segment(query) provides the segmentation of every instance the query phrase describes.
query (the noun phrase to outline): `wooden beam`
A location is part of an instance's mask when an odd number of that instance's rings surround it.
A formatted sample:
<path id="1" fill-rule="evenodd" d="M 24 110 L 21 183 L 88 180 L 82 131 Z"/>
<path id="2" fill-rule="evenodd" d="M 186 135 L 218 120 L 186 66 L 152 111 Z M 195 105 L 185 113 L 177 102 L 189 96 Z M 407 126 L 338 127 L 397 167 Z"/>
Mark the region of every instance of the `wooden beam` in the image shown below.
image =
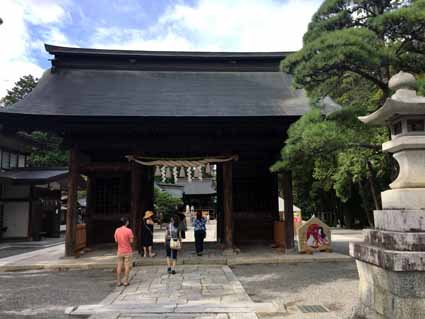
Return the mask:
<path id="1" fill-rule="evenodd" d="M 285 239 L 286 245 L 286 249 L 294 249 L 294 232 L 293 209 L 293 204 L 292 181 L 292 176 L 290 171 L 284 171 L 282 174 L 282 189 L 284 202 L 285 224 L 285 232 L 286 236 Z"/>
<path id="2" fill-rule="evenodd" d="M 106 172 L 130 172 L 131 168 L 131 167 L 130 163 L 124 163 L 118 162 L 114 163 L 113 162 L 109 163 L 93 163 L 82 165 L 80 168 L 80 172 L 83 173 Z"/>
<path id="3" fill-rule="evenodd" d="M 78 150 L 75 145 L 70 149 L 69 162 L 68 189 L 68 197 L 67 210 L 66 223 L 65 250 L 65 256 L 73 256 L 75 252 L 74 250 L 75 246 L 76 233 L 77 211 L 77 196 L 79 176 L 79 163 Z"/>
<path id="4" fill-rule="evenodd" d="M 223 199 L 224 221 L 224 234 L 225 244 L 226 248 L 233 248 L 233 180 L 232 167 L 233 163 L 230 161 L 223 163 Z"/>
<path id="5" fill-rule="evenodd" d="M 131 207 L 130 222 L 133 233 L 135 237 L 134 245 L 133 246 L 139 249 L 140 245 L 140 231 L 141 226 L 139 221 L 140 219 L 141 195 L 141 168 L 139 164 L 133 162 L 131 165 Z"/>

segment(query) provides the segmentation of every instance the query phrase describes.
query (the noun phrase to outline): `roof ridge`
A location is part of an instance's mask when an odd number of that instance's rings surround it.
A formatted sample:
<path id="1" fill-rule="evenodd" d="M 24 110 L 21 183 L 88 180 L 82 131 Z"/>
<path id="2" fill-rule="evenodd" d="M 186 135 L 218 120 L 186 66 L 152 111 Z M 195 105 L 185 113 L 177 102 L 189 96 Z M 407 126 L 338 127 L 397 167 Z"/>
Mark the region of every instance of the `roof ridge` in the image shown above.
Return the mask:
<path id="1" fill-rule="evenodd" d="M 107 49 L 88 48 L 68 47 L 45 44 L 46 51 L 53 55 L 59 54 L 98 55 L 115 55 L 138 56 L 143 56 L 184 57 L 193 57 L 216 58 L 220 57 L 223 58 L 241 58 L 245 57 L 249 58 L 258 57 L 272 57 L 281 58 L 293 52 L 289 51 L 260 51 L 250 52 L 246 51 L 240 52 L 205 51 L 160 51 L 138 50 Z"/>

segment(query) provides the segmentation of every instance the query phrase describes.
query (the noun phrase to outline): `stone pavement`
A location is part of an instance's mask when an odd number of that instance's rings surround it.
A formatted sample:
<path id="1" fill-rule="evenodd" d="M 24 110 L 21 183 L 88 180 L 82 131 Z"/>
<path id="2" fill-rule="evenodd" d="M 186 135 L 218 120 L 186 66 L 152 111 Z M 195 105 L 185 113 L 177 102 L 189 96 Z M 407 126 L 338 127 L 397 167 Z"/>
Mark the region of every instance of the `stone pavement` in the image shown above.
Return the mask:
<path id="1" fill-rule="evenodd" d="M 343 262 L 352 261 L 351 257 L 336 253 L 319 253 L 311 255 L 301 254 L 294 252 L 289 252 L 285 254 L 277 252 L 268 245 L 240 246 L 240 253 L 236 254 L 227 255 L 219 244 L 215 243 L 207 243 L 204 255 L 200 257 L 195 254 L 194 243 L 185 243 L 183 249 L 179 254 L 178 264 L 193 265 L 207 264 L 210 265 L 231 265 L 229 266 L 248 264 L 274 264 L 316 262 Z M 99 246 L 81 256 L 80 258 L 64 258 L 64 244 L 6 258 L 0 258 L 0 271 L 11 271 L 38 270 L 42 269 L 59 271 L 77 269 L 113 269 L 116 265 L 116 248 L 112 245 Z M 155 251 L 159 254 L 154 258 L 141 258 L 136 252 L 134 255 L 134 262 L 136 266 L 163 266 L 165 263 L 165 250 L 162 244 L 155 244 Z"/>
<path id="2" fill-rule="evenodd" d="M 348 255 L 348 241 L 362 240 L 362 231 L 340 229 L 342 230 L 333 230 L 333 242 L 332 246 L 336 253 L 316 253 L 312 255 L 300 254 L 296 252 L 290 252 L 283 254 L 271 248 L 269 244 L 246 245 L 240 246 L 239 254 L 226 255 L 219 244 L 212 242 L 206 242 L 204 256 L 200 257 L 195 254 L 194 242 L 184 242 L 183 249 L 179 254 L 178 264 L 193 265 L 207 264 L 212 265 L 226 265 L 230 266 L 256 264 L 285 264 L 317 262 L 349 262 L 353 260 Z M 116 248 L 113 244 L 94 247 L 79 258 L 64 258 L 64 243 L 54 246 L 5 258 L 0 258 L 0 271 L 16 271 L 45 269 L 58 271 L 76 269 L 113 269 L 116 264 Z M 142 266 L 165 265 L 165 252 L 163 243 L 154 243 L 154 251 L 159 255 L 154 258 L 141 258 L 138 254 L 134 255 L 135 265 Z"/>
<path id="3" fill-rule="evenodd" d="M 0 259 L 9 257 L 41 249 L 47 248 L 58 245 L 63 244 L 64 240 L 63 236 L 58 238 L 43 238 L 43 240 L 37 241 L 11 241 L 7 240 L 0 243 Z"/>
<path id="4" fill-rule="evenodd" d="M 105 318 L 112 319 L 145 319 L 150 318 L 163 319 L 167 318 L 232 319 L 257 319 L 257 313 L 285 314 L 286 310 L 284 305 L 269 303 L 255 303 L 250 298 L 239 281 L 228 266 L 179 266 L 176 275 L 167 275 L 165 267 L 148 267 L 136 268 L 133 272 L 130 286 L 125 288 L 117 288 L 105 299 L 99 305 L 85 305 L 67 308 L 66 313 L 72 316 L 92 315 L 91 319 Z"/>

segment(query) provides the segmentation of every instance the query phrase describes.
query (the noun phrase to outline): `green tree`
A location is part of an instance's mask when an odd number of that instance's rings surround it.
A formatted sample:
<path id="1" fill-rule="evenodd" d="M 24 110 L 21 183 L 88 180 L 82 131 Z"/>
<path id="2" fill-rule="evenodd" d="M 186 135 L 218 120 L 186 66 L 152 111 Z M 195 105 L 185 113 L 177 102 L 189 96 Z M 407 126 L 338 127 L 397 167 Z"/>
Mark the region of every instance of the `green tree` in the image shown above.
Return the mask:
<path id="1" fill-rule="evenodd" d="M 28 136 L 43 146 L 32 152 L 29 157 L 29 166 L 34 167 L 51 167 L 68 166 L 68 155 L 66 150 L 61 146 L 62 140 L 61 138 L 52 133 L 35 131 Z M 7 107 L 11 106 L 28 95 L 37 84 L 38 79 L 35 78 L 31 75 L 25 75 L 17 81 L 12 89 L 7 91 L 7 95 L 1 99 L 1 104 Z"/>
<path id="2" fill-rule="evenodd" d="M 358 121 L 357 116 L 364 115 L 380 107 L 390 93 L 387 85 L 390 77 L 399 70 L 408 71 L 418 74 L 425 71 L 424 55 L 425 41 L 425 0 L 405 1 L 326 0 L 313 17 L 307 32 L 304 36 L 304 45 L 301 50 L 287 57 L 281 64 L 282 70 L 292 74 L 296 87 L 305 89 L 314 102 L 312 110 L 290 128 L 286 145 L 282 150 L 282 159 L 273 166 L 271 170 L 290 169 L 294 176 L 295 199 L 300 207 L 312 213 L 328 210 L 343 209 L 346 220 L 351 219 L 354 211 L 363 211 L 369 223 L 373 223 L 372 210 L 380 208 L 380 191 L 384 190 L 395 173 L 390 156 L 380 151 L 380 144 L 389 138 L 387 129 L 367 127 Z M 344 107 L 342 109 L 327 116 L 321 114 L 319 100 L 328 95 Z M 425 82 L 423 76 L 418 82 L 418 87 L 423 88 Z"/>
<path id="3" fill-rule="evenodd" d="M 164 191 L 161 191 L 159 188 L 155 187 L 154 192 L 154 203 L 155 209 L 159 212 L 163 214 L 163 220 L 164 222 L 168 222 L 173 214 L 176 210 L 177 207 L 183 203 L 181 199 L 173 196 L 168 193 Z"/>
<path id="4" fill-rule="evenodd" d="M 52 133 L 36 131 L 31 133 L 30 137 L 44 146 L 32 152 L 29 157 L 29 166 L 34 167 L 64 167 L 68 166 L 68 151 L 62 147 L 62 140 L 63 139 Z"/>
<path id="5" fill-rule="evenodd" d="M 36 85 L 38 81 L 38 79 L 33 77 L 32 75 L 28 75 L 21 77 L 15 84 L 15 85 L 11 90 L 7 90 L 7 94 L 0 100 L 1 102 L 4 106 L 8 106 L 13 104 L 24 98 L 25 96 L 29 94 Z"/>
<path id="6" fill-rule="evenodd" d="M 390 77 L 400 70 L 416 73 L 423 72 L 425 68 L 425 0 L 326 0 L 314 15 L 305 35 L 303 48 L 290 56 L 282 62 L 282 70 L 293 74 L 294 83 L 298 86 L 306 89 L 311 95 L 320 97 L 334 92 L 347 76 L 357 75 L 378 89 L 384 98 L 388 97 L 390 93 L 387 85 Z"/>

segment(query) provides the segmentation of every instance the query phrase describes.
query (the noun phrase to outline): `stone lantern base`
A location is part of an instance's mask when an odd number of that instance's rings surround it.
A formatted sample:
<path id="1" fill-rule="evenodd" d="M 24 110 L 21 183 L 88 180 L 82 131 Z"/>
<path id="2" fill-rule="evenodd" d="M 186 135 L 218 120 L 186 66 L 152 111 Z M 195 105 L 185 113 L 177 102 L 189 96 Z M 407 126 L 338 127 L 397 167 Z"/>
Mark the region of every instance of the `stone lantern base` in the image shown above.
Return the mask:
<path id="1" fill-rule="evenodd" d="M 358 260 L 356 261 L 360 279 L 359 292 L 359 304 L 356 306 L 354 319 L 417 319 L 424 318 L 425 312 L 425 272 L 395 272 Z"/>
<path id="2" fill-rule="evenodd" d="M 376 229 L 365 229 L 365 239 L 363 243 L 350 243 L 350 255 L 356 259 L 360 279 L 359 292 L 359 303 L 355 311 L 354 319 L 421 319 L 425 318 L 425 210 L 383 210 L 374 212 Z"/>

